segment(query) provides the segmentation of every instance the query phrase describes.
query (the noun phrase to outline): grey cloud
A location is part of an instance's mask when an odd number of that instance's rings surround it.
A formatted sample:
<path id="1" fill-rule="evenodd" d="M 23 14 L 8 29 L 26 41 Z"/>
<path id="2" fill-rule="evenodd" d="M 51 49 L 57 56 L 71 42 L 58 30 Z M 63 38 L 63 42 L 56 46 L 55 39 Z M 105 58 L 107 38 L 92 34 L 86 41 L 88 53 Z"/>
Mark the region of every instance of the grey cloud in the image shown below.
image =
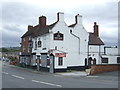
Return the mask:
<path id="1" fill-rule="evenodd" d="M 21 23 L 28 23 L 32 20 L 34 12 L 33 14 L 29 8 L 29 6 L 28 6 L 23 3 L 5 3 L 4 5 L 3 3 L 2 17 L 3 15 L 2 20 L 3 18 L 3 24 L 7 22 L 15 22 L 20 24 Z"/>
<path id="2" fill-rule="evenodd" d="M 10 32 L 18 32 L 16 33 L 21 32 L 22 32 L 21 28 L 19 24 L 5 24 L 7 25 L 3 25 L 3 29 L 6 30 Z"/>
<path id="3" fill-rule="evenodd" d="M 20 46 L 20 37 L 14 36 L 10 34 L 6 34 L 4 35 L 3 33 L 2 38 L 2 45 L 3 47 L 7 47 L 10 46 L 8 47 L 13 46 Z"/>
<path id="4" fill-rule="evenodd" d="M 38 17 L 42 15 L 46 15 L 48 20 L 47 19 L 48 24 L 53 23 L 55 20 L 56 22 L 56 13 L 60 11 L 62 9 L 55 7 L 57 8 L 52 9 L 35 6 L 25 3 L 16 3 L 18 2 L 12 3 L 14 2 L 10 3 L 10 2 L 8 3 L 3 3 L 2 12 L 3 26 L 3 30 L 6 30 L 2 33 L 6 35 L 4 36 L 3 37 L 3 45 L 7 46 L 12 45 L 19 45 L 20 41 L 20 37 L 24 34 L 27 28 L 27 25 L 34 25 L 38 24 Z M 116 23 L 117 17 L 117 3 L 113 2 L 111 3 L 107 3 L 103 5 L 97 5 L 99 6 L 93 5 L 95 6 L 89 6 L 83 5 L 78 7 L 74 7 L 69 10 L 63 10 L 65 14 L 65 21 L 69 22 L 66 24 L 71 24 L 75 22 L 74 19 L 74 15 L 78 14 L 78 13 L 82 15 L 84 20 L 87 24 L 93 24 L 94 21 L 97 21 L 100 25 L 101 26 L 107 28 L 107 29 L 112 28 L 117 28 L 117 21 Z M 110 35 L 112 36 L 106 36 L 103 34 L 101 34 L 101 38 L 104 40 L 106 44 L 110 44 L 109 39 L 110 37 L 113 43 L 116 42 L 116 36 Z M 5 32 L 9 32 L 12 34 L 10 35 L 7 33 Z M 18 35 L 13 35 L 16 33 Z M 14 41 L 15 42 L 10 42 L 10 41 Z M 85 29 L 87 26 L 86 24 Z"/>

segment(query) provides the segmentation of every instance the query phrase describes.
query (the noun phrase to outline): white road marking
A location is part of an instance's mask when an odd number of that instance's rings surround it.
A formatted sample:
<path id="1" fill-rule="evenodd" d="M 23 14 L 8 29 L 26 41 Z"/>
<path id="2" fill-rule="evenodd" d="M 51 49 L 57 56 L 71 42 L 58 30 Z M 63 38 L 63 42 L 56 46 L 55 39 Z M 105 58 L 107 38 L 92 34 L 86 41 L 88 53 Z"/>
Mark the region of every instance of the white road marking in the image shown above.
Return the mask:
<path id="1" fill-rule="evenodd" d="M 9 74 L 6 72 L 1 72 L 4 74 Z"/>
<path id="2" fill-rule="evenodd" d="M 24 79 L 24 78 L 16 75 L 12 75 L 12 76 L 20 79 Z"/>
<path id="3" fill-rule="evenodd" d="M 98 76 L 86 76 L 89 77 L 100 77 Z"/>
<path id="4" fill-rule="evenodd" d="M 63 86 L 61 85 L 60 85 L 49 83 L 41 81 L 32 80 L 33 82 L 45 84 L 54 86 L 61 87 Z"/>
<path id="5" fill-rule="evenodd" d="M 31 81 L 38 83 L 39 83 L 39 81 L 33 80 Z"/>
<path id="6" fill-rule="evenodd" d="M 56 77 L 63 77 L 63 75 L 53 75 Z"/>

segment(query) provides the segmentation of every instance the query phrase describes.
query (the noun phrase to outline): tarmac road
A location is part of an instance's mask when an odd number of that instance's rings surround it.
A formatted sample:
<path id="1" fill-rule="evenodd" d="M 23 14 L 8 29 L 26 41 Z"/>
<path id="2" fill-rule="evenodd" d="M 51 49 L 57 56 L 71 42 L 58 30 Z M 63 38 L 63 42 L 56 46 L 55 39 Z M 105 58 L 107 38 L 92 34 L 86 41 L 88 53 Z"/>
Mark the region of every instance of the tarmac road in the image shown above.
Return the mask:
<path id="1" fill-rule="evenodd" d="M 87 76 L 66 76 L 59 74 L 51 74 L 47 72 L 38 72 L 34 70 L 27 69 L 19 67 L 9 66 L 10 65 L 5 65 L 4 67 L 3 65 L 2 76 L 2 88 L 118 88 L 118 78 L 117 73 L 115 76 L 114 74 L 118 72 L 113 72 L 111 76 L 106 74 L 104 75 Z"/>

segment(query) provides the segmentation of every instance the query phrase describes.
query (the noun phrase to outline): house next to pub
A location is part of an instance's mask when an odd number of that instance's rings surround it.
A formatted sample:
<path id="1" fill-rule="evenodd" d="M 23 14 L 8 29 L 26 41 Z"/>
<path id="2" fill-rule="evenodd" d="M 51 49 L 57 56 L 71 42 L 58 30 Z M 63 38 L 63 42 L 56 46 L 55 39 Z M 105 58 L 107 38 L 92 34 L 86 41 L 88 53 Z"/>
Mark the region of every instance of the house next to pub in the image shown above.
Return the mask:
<path id="1" fill-rule="evenodd" d="M 91 65 L 96 64 L 115 64 L 120 63 L 120 59 L 118 53 L 118 48 L 116 47 L 113 48 L 109 47 L 110 48 L 106 47 L 105 46 L 104 42 L 100 39 L 99 34 L 99 27 L 96 22 L 94 22 L 93 31 L 94 32 L 87 32 L 82 23 L 82 16 L 78 14 L 75 17 L 75 23 L 71 25 L 68 26 L 64 20 L 64 13 L 62 12 L 58 12 L 57 15 L 57 21 L 50 25 L 47 25 L 47 18 L 44 16 L 39 17 L 39 22 L 37 26 L 28 25 L 28 30 L 21 38 L 20 60 L 20 63 L 23 64 L 23 63 L 28 66 L 35 67 L 37 67 L 38 70 L 46 70 L 52 72 L 56 72 L 70 70 L 85 70 L 86 68 L 90 68 Z"/>

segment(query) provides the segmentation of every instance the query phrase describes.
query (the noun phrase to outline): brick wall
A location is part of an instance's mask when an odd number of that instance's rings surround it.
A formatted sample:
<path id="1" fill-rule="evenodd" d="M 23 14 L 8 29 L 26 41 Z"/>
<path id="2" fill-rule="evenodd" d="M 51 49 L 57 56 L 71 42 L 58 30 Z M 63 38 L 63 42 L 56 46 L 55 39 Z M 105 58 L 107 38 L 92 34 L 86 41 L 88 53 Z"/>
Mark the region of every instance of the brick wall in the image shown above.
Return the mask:
<path id="1" fill-rule="evenodd" d="M 22 45 L 21 49 L 22 51 L 24 45 L 25 51 L 24 53 L 27 54 L 28 52 L 28 36 L 24 37 L 25 39 L 25 41 L 22 40 Z"/>
<path id="2" fill-rule="evenodd" d="M 111 64 L 107 65 L 95 65 L 91 66 L 90 75 L 92 75 L 105 72 L 114 71 L 120 70 L 120 65 L 118 64 Z"/>

